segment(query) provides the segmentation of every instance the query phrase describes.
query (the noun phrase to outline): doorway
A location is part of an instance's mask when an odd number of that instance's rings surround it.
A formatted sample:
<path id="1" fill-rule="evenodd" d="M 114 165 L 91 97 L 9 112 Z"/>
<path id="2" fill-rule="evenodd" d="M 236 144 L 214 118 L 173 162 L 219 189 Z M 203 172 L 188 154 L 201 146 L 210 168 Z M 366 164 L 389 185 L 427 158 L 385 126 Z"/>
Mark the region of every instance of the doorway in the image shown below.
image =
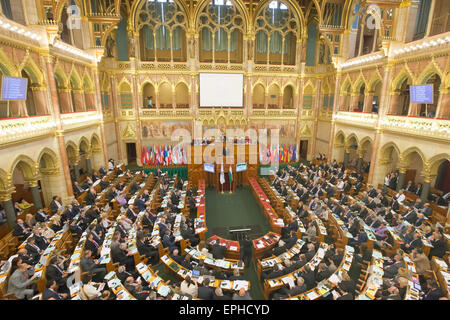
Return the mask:
<path id="1" fill-rule="evenodd" d="M 128 165 L 135 165 L 138 163 L 136 162 L 137 158 L 136 143 L 126 143 L 127 157 Z"/>
<path id="2" fill-rule="evenodd" d="M 301 140 L 300 143 L 300 158 L 301 160 L 305 160 L 307 159 L 308 147 L 308 140 Z"/>

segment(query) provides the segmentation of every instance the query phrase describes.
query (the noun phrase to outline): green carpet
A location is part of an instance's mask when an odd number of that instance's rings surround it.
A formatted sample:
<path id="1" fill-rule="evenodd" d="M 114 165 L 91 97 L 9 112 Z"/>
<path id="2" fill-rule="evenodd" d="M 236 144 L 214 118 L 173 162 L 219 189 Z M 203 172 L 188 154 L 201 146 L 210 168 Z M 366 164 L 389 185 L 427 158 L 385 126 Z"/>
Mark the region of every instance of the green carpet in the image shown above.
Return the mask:
<path id="1" fill-rule="evenodd" d="M 206 238 L 214 235 L 213 230 L 217 228 L 222 228 L 257 225 L 262 233 L 265 234 L 271 230 L 269 225 L 266 220 L 256 199 L 248 187 L 238 188 L 233 194 L 226 192 L 222 194 L 217 192 L 215 188 L 208 188 L 206 191 L 206 220 L 208 231 Z M 262 300 L 264 299 L 262 282 L 257 277 L 253 260 L 250 265 L 245 268 L 244 278 L 251 283 L 250 288 L 250 295 L 255 300 Z M 159 275 L 165 280 L 171 280 L 171 283 L 177 283 L 181 281 L 175 274 L 171 273 L 167 274 L 164 269 L 164 264 L 161 263 L 153 268 L 159 271 Z"/>
<path id="2" fill-rule="evenodd" d="M 242 227 L 253 225 L 258 225 L 262 233 L 265 234 L 271 230 L 269 225 L 258 204 L 256 199 L 253 195 L 251 190 L 247 187 L 236 188 L 236 191 L 232 193 L 226 192 L 223 193 L 217 192 L 215 188 L 208 188 L 206 191 L 206 221 L 208 229 L 207 238 L 215 234 L 214 233 L 213 229 L 217 228 Z"/>
<path id="3" fill-rule="evenodd" d="M 221 193 L 212 188 L 206 189 L 206 221 L 208 229 L 207 238 L 212 235 L 215 228 L 222 228 L 254 225 L 258 225 L 262 233 L 265 234 L 271 230 L 270 226 L 267 222 L 256 199 L 253 195 L 251 189 L 247 187 L 237 188 L 235 192 L 231 194 L 227 192 Z M 262 282 L 257 277 L 254 261 L 245 268 L 244 278 L 251 283 L 250 288 L 250 295 L 255 300 L 260 300 L 264 299 Z"/>

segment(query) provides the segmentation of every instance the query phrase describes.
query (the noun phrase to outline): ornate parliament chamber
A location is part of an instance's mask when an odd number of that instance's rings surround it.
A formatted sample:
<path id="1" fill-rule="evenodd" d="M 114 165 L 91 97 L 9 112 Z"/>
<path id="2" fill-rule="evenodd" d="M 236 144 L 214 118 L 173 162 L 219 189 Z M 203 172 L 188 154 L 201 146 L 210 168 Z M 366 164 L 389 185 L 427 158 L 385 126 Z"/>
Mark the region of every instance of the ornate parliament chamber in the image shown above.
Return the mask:
<path id="1" fill-rule="evenodd" d="M 450 296 L 450 5 L 445 0 L 0 0 L 0 300 L 448 300 Z"/>

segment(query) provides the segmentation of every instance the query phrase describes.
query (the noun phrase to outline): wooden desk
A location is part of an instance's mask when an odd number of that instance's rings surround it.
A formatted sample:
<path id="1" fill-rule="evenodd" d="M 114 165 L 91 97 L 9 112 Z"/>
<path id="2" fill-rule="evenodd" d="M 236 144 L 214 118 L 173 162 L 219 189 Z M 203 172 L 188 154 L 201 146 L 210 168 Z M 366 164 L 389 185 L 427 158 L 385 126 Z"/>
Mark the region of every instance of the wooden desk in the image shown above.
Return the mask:
<path id="1" fill-rule="evenodd" d="M 322 297 L 326 297 L 341 281 L 339 277 L 343 271 L 348 272 L 351 266 L 353 260 L 354 248 L 347 245 L 344 249 L 344 254 L 343 258 L 341 262 L 334 273 L 327 279 L 321 281 L 316 287 L 298 295 L 289 298 L 284 300 L 314 300 L 318 299 Z"/>
<path id="2" fill-rule="evenodd" d="M 208 244 L 212 243 L 210 242 L 217 243 L 217 241 L 221 245 L 226 247 L 225 257 L 229 259 L 240 260 L 240 245 L 238 241 L 235 241 L 222 238 L 216 235 L 215 235 L 208 238 L 207 243 Z"/>
<path id="3" fill-rule="evenodd" d="M 296 274 L 304 269 L 304 266 L 286 275 L 281 276 L 277 278 L 271 279 L 266 279 L 264 282 L 264 293 L 265 299 L 268 299 L 271 292 L 277 290 L 281 288 L 287 284 L 286 280 L 283 282 L 283 278 L 287 279 L 288 278 L 292 279 L 296 278 L 295 274 Z M 308 262 L 304 265 L 308 265 L 315 269 L 321 262 L 326 253 L 328 249 L 328 245 L 322 242 L 314 257 Z"/>
<path id="4" fill-rule="evenodd" d="M 209 286 L 213 288 L 220 287 L 225 291 L 237 292 L 243 286 L 248 292 L 250 288 L 250 282 L 245 280 L 237 280 L 233 281 L 229 280 L 222 280 L 216 279 L 214 282 L 210 282 Z M 192 273 L 192 271 L 185 268 L 176 262 L 169 256 L 165 254 L 161 259 L 165 266 L 166 272 L 170 271 L 174 273 L 179 277 L 183 279 L 188 275 Z M 199 282 L 200 285 L 203 282 Z"/>
<path id="5" fill-rule="evenodd" d="M 432 270 L 433 270 L 435 276 L 440 288 L 445 296 L 450 299 L 450 285 L 449 287 L 450 279 L 450 271 L 449 267 L 444 260 L 438 258 L 438 257 L 434 256 L 431 261 Z"/>

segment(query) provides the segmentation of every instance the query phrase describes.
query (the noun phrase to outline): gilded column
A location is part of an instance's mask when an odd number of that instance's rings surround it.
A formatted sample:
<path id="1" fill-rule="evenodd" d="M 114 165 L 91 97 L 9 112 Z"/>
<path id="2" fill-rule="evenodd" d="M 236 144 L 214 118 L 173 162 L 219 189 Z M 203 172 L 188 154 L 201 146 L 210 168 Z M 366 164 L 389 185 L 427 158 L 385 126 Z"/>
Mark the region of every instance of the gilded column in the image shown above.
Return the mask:
<path id="1" fill-rule="evenodd" d="M 400 154 L 398 166 L 397 167 L 399 171 L 399 173 L 396 190 L 398 191 L 402 189 L 404 185 L 405 174 L 408 166 L 406 159 L 401 155 Z"/>
<path id="2" fill-rule="evenodd" d="M 348 167 L 350 156 L 350 150 L 348 146 L 344 146 L 344 158 L 343 163 L 344 169 L 347 169 Z"/>
<path id="3" fill-rule="evenodd" d="M 374 140 L 374 144 L 372 150 L 372 155 L 370 164 L 370 168 L 368 176 L 368 184 L 372 183 L 375 170 L 378 155 L 379 151 L 380 138 L 382 130 L 381 127 L 381 121 L 385 116 L 387 112 L 389 105 L 389 91 L 391 80 L 392 70 L 392 66 L 389 61 L 385 69 L 381 94 L 380 100 L 380 104 L 376 126 L 376 131 Z"/>
<path id="4" fill-rule="evenodd" d="M 333 147 L 334 141 L 335 121 L 334 117 L 337 113 L 340 101 L 339 96 L 340 98 L 339 91 L 341 79 L 341 73 L 339 70 L 336 76 L 335 86 L 333 111 L 332 116 L 330 133 L 328 150 L 327 159 L 331 161 Z"/>
<path id="5" fill-rule="evenodd" d="M 101 99 L 100 84 L 97 70 L 94 70 L 95 92 L 96 105 L 97 113 L 101 115 L 102 118 L 100 122 L 100 129 L 102 149 L 104 160 L 104 164 L 106 168 L 108 164 L 108 156 L 106 140 L 104 125 Z"/>
<path id="6" fill-rule="evenodd" d="M 356 168 L 357 172 L 360 172 L 362 167 L 363 162 L 364 152 L 363 150 L 358 150 L 358 158 Z"/>
<path id="7" fill-rule="evenodd" d="M 117 86 L 115 77 L 114 74 L 111 78 L 111 90 L 113 117 L 114 117 L 115 131 L 117 143 L 118 157 L 118 162 L 119 162 L 123 161 L 122 148 L 122 147 L 119 124 L 119 104 L 117 100 L 118 99 Z"/>
<path id="8" fill-rule="evenodd" d="M 73 193 L 72 184 L 69 167 L 69 163 L 67 154 L 63 132 L 64 133 L 60 116 L 60 110 L 59 106 L 57 89 L 54 74 L 54 62 L 52 57 L 48 57 L 48 60 L 45 62 L 47 70 L 47 80 L 49 87 L 49 91 L 51 100 L 52 112 L 56 126 L 56 136 L 58 141 L 59 149 L 59 154 L 61 159 L 65 182 L 68 199 L 69 200 L 73 197 Z"/>
<path id="9" fill-rule="evenodd" d="M 422 175 L 424 178 L 424 180 L 422 192 L 420 196 L 420 197 L 423 203 L 428 202 L 428 199 L 431 181 L 432 180 L 431 173 L 430 163 L 429 162 L 425 162 L 423 166 Z"/>
<path id="10" fill-rule="evenodd" d="M 364 103 L 363 112 L 367 112 L 368 113 L 372 112 L 372 105 L 373 101 L 374 93 L 373 91 L 367 91 L 365 96 L 364 99 Z"/>
<path id="11" fill-rule="evenodd" d="M 318 79 L 316 83 L 316 94 L 314 104 L 314 120 L 313 124 L 314 124 L 312 140 L 312 157 L 315 157 L 316 151 L 317 138 L 318 122 L 321 98 L 321 88 L 322 80 Z"/>
<path id="12" fill-rule="evenodd" d="M 138 99 L 135 97 L 133 100 L 136 118 L 136 152 L 137 157 L 136 161 L 138 165 L 139 164 L 141 160 L 142 151 L 141 130 L 140 114 L 139 109 Z M 138 94 L 139 90 L 138 89 L 138 83 L 137 76 L 136 74 L 132 76 L 133 84 L 133 93 L 134 95 Z"/>

